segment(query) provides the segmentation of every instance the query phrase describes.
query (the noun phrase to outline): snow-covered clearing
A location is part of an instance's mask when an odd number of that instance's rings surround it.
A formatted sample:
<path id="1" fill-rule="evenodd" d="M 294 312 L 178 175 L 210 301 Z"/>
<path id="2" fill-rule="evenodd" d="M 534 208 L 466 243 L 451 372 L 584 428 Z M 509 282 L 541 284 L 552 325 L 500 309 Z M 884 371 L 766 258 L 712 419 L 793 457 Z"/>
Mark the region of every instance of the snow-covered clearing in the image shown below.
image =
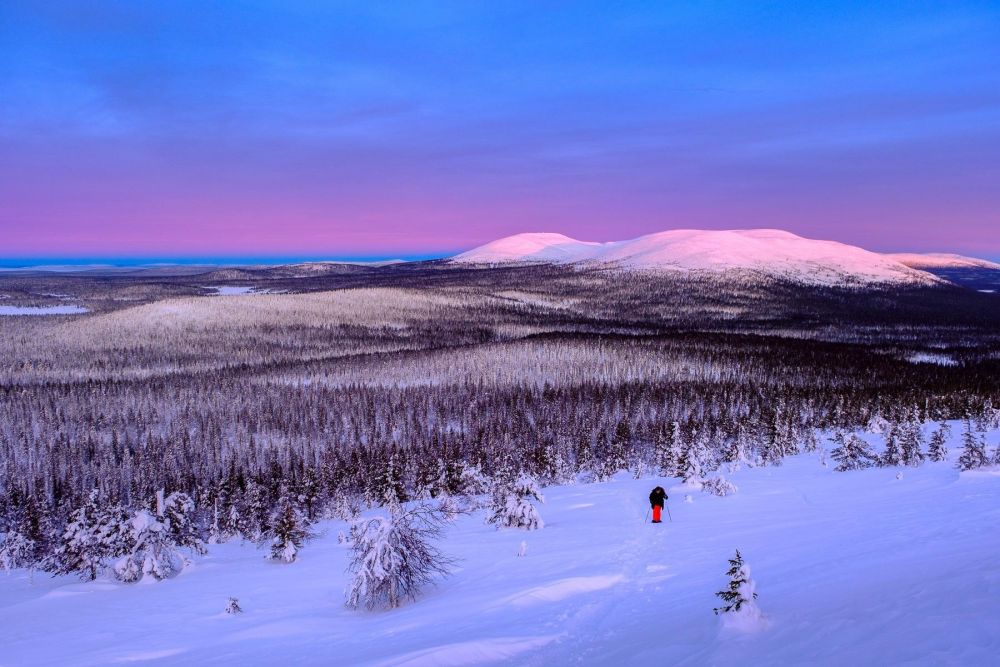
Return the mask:
<path id="1" fill-rule="evenodd" d="M 906 358 L 912 363 L 926 363 L 935 364 L 943 366 L 957 366 L 958 362 L 952 357 L 948 355 L 924 352 L 920 352 L 911 355 Z"/>
<path id="2" fill-rule="evenodd" d="M 89 312 L 87 308 L 75 305 L 61 305 L 57 306 L 0 306 L 0 316 L 32 316 L 81 314 Z"/>
<path id="3" fill-rule="evenodd" d="M 995 565 L 1000 542 L 1000 472 L 958 473 L 950 463 L 844 472 L 821 466 L 817 453 L 788 459 L 782 467 L 745 469 L 729 476 L 740 487 L 736 495 L 721 498 L 676 487 L 670 480 L 617 478 L 609 483 L 545 488 L 544 530 L 501 532 L 483 523 L 482 514 L 459 518 L 450 528 L 442 549 L 462 560 L 452 575 L 415 602 L 389 612 L 354 612 L 343 608 L 348 548 L 337 541 L 343 522 L 320 523 L 324 535 L 307 544 L 294 565 L 265 562 L 265 552 L 238 542 L 215 546 L 179 577 L 151 585 L 130 585 L 17 572 L 0 579 L 0 665 L 82 665 L 148 662 L 160 665 L 465 665 L 488 664 L 545 665 L 880 665 L 995 664 L 1000 651 L 1000 569 Z M 719 600 L 712 595 L 726 585 L 727 561 L 738 547 L 752 570 L 767 627 L 749 634 L 726 628 L 712 612 Z M 645 522 L 648 492 L 657 482 L 668 488 L 673 522 L 656 525 Z M 238 598 L 244 614 L 224 614 L 229 596 Z M 952 460 L 959 454 L 958 428 L 950 443 Z M 999 435 L 989 434 L 991 449 Z M 525 540 L 526 556 L 517 557 Z"/>

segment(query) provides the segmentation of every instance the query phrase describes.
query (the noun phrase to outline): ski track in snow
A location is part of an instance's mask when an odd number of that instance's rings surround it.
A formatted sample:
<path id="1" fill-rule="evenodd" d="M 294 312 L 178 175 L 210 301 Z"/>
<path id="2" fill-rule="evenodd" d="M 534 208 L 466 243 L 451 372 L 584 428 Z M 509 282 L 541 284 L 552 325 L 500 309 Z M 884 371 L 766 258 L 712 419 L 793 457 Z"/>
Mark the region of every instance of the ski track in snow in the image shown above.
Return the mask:
<path id="1" fill-rule="evenodd" d="M 238 542 L 211 546 L 209 556 L 196 558 L 197 567 L 172 580 L 141 587 L 19 572 L 0 577 L 0 666 L 137 664 L 445 666 L 454 665 L 776 665 L 995 664 L 1000 648 L 1000 572 L 994 563 L 1000 544 L 1000 469 L 960 473 L 954 469 L 961 429 L 956 424 L 950 445 L 951 462 L 904 469 L 877 469 L 840 473 L 819 465 L 819 454 L 803 454 L 776 468 L 745 469 L 727 476 L 740 487 L 736 495 L 720 498 L 687 489 L 669 491 L 673 523 L 648 524 L 647 493 L 656 483 L 671 489 L 671 479 L 632 480 L 626 473 L 607 483 L 548 488 L 540 510 L 548 525 L 540 531 L 496 531 L 477 516 L 459 518 L 449 529 L 442 549 L 462 560 L 452 575 L 414 602 L 387 613 L 344 610 L 346 548 L 335 539 L 343 523 L 321 523 L 324 535 L 307 544 L 295 565 L 265 563 L 260 550 Z M 713 612 L 729 558 L 737 547 L 751 565 L 769 627 L 749 635 L 725 629 Z M 229 595 L 239 598 L 245 612 L 232 616 L 222 613 Z M 527 542 L 527 556 L 516 557 L 521 541 Z M 994 447 L 1000 434 L 992 432 L 987 441 Z"/>

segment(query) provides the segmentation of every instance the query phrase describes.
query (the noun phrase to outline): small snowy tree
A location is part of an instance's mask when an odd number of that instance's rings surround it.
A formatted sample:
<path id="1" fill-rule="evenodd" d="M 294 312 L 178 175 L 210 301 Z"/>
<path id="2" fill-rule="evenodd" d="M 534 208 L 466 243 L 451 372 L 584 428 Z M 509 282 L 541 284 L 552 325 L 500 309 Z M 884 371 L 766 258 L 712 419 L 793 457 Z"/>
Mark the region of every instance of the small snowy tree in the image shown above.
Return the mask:
<path id="1" fill-rule="evenodd" d="M 725 496 L 733 494 L 737 492 L 737 488 L 735 484 L 726 479 L 721 474 L 716 477 L 708 479 L 703 482 L 702 490 L 717 496 Z"/>
<path id="2" fill-rule="evenodd" d="M 233 597 L 229 597 L 227 605 L 225 611 L 228 614 L 238 614 L 243 612 L 241 607 L 237 598 Z"/>
<path id="3" fill-rule="evenodd" d="M 433 582 L 434 575 L 446 575 L 453 561 L 445 555 L 432 543 L 443 535 L 444 521 L 435 508 L 427 505 L 418 505 L 408 510 L 398 508 L 387 517 L 382 516 L 358 519 L 352 524 L 350 537 L 351 557 L 349 568 L 352 578 L 346 593 L 346 605 L 351 608 L 362 606 L 372 609 L 398 607 L 406 598 L 415 599 L 423 587 Z"/>
<path id="4" fill-rule="evenodd" d="M 72 513 L 63 531 L 56 549 L 52 556 L 50 570 L 56 574 L 64 574 L 77 573 L 83 579 L 94 580 L 104 567 L 107 559 L 116 554 L 117 546 L 109 528 L 109 518 L 102 510 L 99 490 L 93 489 L 84 505 Z"/>
<path id="5" fill-rule="evenodd" d="M 733 614 L 745 621 L 755 621 L 761 619 L 761 614 L 756 602 L 758 596 L 755 590 L 756 585 L 752 578 L 749 565 L 744 562 L 739 550 L 736 550 L 735 557 L 728 560 L 730 565 L 726 574 L 730 579 L 728 587 L 714 594 L 725 603 L 720 607 L 714 609 L 715 614 Z"/>
<path id="6" fill-rule="evenodd" d="M 325 512 L 326 518 L 331 518 L 349 522 L 357 518 L 361 510 L 361 500 L 357 497 L 349 494 L 343 491 L 338 491 L 333 497 Z"/>
<path id="7" fill-rule="evenodd" d="M 967 471 L 983 467 L 988 464 L 988 460 L 985 441 L 981 435 L 973 431 L 971 421 L 966 417 L 962 436 L 963 444 L 963 451 L 958 460 L 958 468 L 963 471 Z"/>
<path id="8" fill-rule="evenodd" d="M 923 441 L 923 436 L 919 424 L 914 417 L 899 426 L 899 441 L 901 452 L 901 461 L 904 465 L 913 466 L 918 466 L 923 463 L 925 456 L 922 451 Z"/>
<path id="9" fill-rule="evenodd" d="M 35 542 L 20 532 L 13 531 L 6 534 L 0 544 L 0 569 L 9 571 L 15 568 L 32 566 L 34 562 Z"/>
<path id="10" fill-rule="evenodd" d="M 886 443 L 884 452 L 880 460 L 881 465 L 887 467 L 894 467 L 902 464 L 903 460 L 903 448 L 900 439 L 900 427 L 896 424 L 892 424 L 886 436 Z"/>
<path id="11" fill-rule="evenodd" d="M 304 541 L 310 536 L 306 519 L 302 516 L 293 503 L 286 498 L 283 498 L 272 518 L 271 534 L 273 535 L 270 548 L 269 559 L 285 563 L 291 563 L 295 561 Z"/>
<path id="12" fill-rule="evenodd" d="M 869 468 L 878 464 L 879 458 L 872 450 L 869 444 L 855 434 L 851 434 L 845 437 L 838 433 L 839 437 L 835 436 L 832 440 L 840 445 L 829 453 L 837 463 L 836 471 L 845 471 Z"/>
<path id="13" fill-rule="evenodd" d="M 163 521 L 167 525 L 170 538 L 176 546 L 189 548 L 200 554 L 206 553 L 206 548 L 200 536 L 195 519 L 195 505 L 193 501 L 186 493 L 175 492 L 168 495 L 163 503 Z"/>
<path id="14" fill-rule="evenodd" d="M 686 485 L 696 489 L 701 487 L 707 455 L 707 443 L 704 438 L 697 434 L 695 434 L 685 442 L 678 462 L 678 466 L 681 478 Z"/>
<path id="15" fill-rule="evenodd" d="M 488 523 L 495 524 L 499 528 L 520 528 L 526 530 L 538 529 L 544 527 L 544 522 L 531 500 L 544 502 L 544 498 L 535 479 L 522 472 L 512 483 L 508 484 L 501 482 L 494 488 Z"/>
<path id="16" fill-rule="evenodd" d="M 133 514 L 124 531 L 128 535 L 129 551 L 114 564 L 114 574 L 119 580 L 130 583 L 149 577 L 156 580 L 160 580 L 174 576 L 181 571 L 187 562 L 179 552 L 171 539 L 168 526 L 158 517 L 146 510 L 138 510 Z"/>
<path id="17" fill-rule="evenodd" d="M 950 428 L 948 424 L 942 423 L 931 435 L 929 442 L 927 457 L 933 462 L 941 462 L 946 459 L 948 451 L 946 444 L 947 438 L 950 432 Z"/>

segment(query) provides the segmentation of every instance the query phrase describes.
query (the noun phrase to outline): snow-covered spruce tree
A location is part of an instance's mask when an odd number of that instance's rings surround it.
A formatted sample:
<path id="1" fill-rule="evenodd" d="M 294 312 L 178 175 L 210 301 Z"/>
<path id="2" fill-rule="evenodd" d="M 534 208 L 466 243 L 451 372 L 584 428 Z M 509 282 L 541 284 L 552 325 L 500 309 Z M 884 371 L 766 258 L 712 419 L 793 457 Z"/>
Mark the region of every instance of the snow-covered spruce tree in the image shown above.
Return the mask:
<path id="1" fill-rule="evenodd" d="M 922 451 L 923 443 L 923 437 L 919 423 L 916 420 L 916 415 L 899 426 L 898 432 L 899 444 L 901 451 L 901 463 L 910 466 L 918 466 L 923 463 L 925 456 Z"/>
<path id="2" fill-rule="evenodd" d="M 729 559 L 730 566 L 726 573 L 730 580 L 727 588 L 714 594 L 725 603 L 720 607 L 713 609 L 716 615 L 727 613 L 741 614 L 747 617 L 759 617 L 760 613 L 755 601 L 758 596 L 755 590 L 756 586 L 751 576 L 749 565 L 744 562 L 741 554 L 737 548 L 734 558 Z"/>
<path id="3" fill-rule="evenodd" d="M 655 434 L 653 454 L 653 462 L 659 474 L 663 476 L 671 476 L 676 467 L 672 445 L 670 438 L 670 431 L 668 427 L 662 427 L 657 430 Z"/>
<path id="4" fill-rule="evenodd" d="M 947 438 L 950 433 L 950 426 L 946 423 L 942 423 L 931 435 L 929 442 L 927 457 L 933 462 L 941 462 L 946 459 L 948 451 L 946 444 Z"/>
<path id="5" fill-rule="evenodd" d="M 122 531 L 128 536 L 128 552 L 115 562 L 113 569 L 115 575 L 119 580 L 130 583 L 149 577 L 156 580 L 160 580 L 174 576 L 182 570 L 187 562 L 171 539 L 169 528 L 163 520 L 146 509 L 135 511 Z"/>
<path id="6" fill-rule="evenodd" d="M 886 435 L 886 442 L 885 449 L 880 459 L 880 465 L 887 467 L 893 467 L 903 464 L 903 449 L 900 440 L 900 425 L 893 423 L 890 427 Z"/>
<path id="7" fill-rule="evenodd" d="M 20 515 L 14 523 L 13 529 L 9 529 L 6 540 L 11 540 L 13 536 L 20 536 L 17 540 L 17 548 L 19 552 L 27 548 L 31 549 L 30 556 L 26 559 L 22 556 L 18 558 L 22 566 L 32 567 L 36 565 L 46 568 L 51 566 L 52 560 L 51 555 L 57 546 L 55 542 L 59 534 L 55 528 L 53 517 L 43 501 L 37 499 L 33 493 L 24 500 Z M 11 550 L 16 543 L 11 541 Z"/>
<path id="8" fill-rule="evenodd" d="M 443 554 L 433 543 L 442 536 L 445 522 L 435 507 L 421 504 L 406 510 L 397 505 L 388 517 L 382 516 L 358 519 L 352 524 L 350 537 L 351 553 L 349 568 L 352 578 L 346 593 L 346 605 L 351 608 L 365 607 L 369 609 L 392 608 L 399 607 L 406 598 L 415 599 L 422 588 L 433 582 L 435 576 L 445 576 L 454 561 Z"/>
<path id="9" fill-rule="evenodd" d="M 717 496 L 725 496 L 734 494 L 738 490 L 735 484 L 728 480 L 720 474 L 716 477 L 710 478 L 704 481 L 702 486 L 702 490 Z"/>
<path id="10" fill-rule="evenodd" d="M 275 513 L 273 514 L 270 532 L 272 537 L 268 559 L 286 563 L 293 563 L 297 558 L 297 554 L 304 542 L 310 535 L 307 521 L 292 502 L 286 498 L 282 498 Z"/>
<path id="11" fill-rule="evenodd" d="M 629 458 L 632 436 L 631 426 L 628 417 L 623 417 L 618 423 L 608 445 L 607 453 L 602 462 L 600 476 L 603 481 L 609 479 L 618 472 L 629 468 Z"/>
<path id="12" fill-rule="evenodd" d="M 463 464 L 459 470 L 458 477 L 459 494 L 466 496 L 476 496 L 484 494 L 488 492 L 490 487 L 490 481 L 478 465 L 470 464 Z"/>
<path id="13" fill-rule="evenodd" d="M 0 569 L 7 571 L 22 567 L 29 567 L 34 565 L 35 542 L 18 531 L 12 531 L 5 534 L 0 543 Z"/>
<path id="14" fill-rule="evenodd" d="M 959 458 L 957 467 L 963 471 L 967 471 L 980 468 L 986 466 L 989 461 L 986 450 L 986 443 L 981 434 L 974 432 L 970 418 L 965 418 L 964 427 L 962 436 L 963 446 L 963 451 Z"/>
<path id="15" fill-rule="evenodd" d="M 745 466 L 751 466 L 751 462 L 744 437 L 742 436 L 741 429 L 738 429 L 737 435 L 731 438 L 725 448 L 723 455 L 723 460 L 727 463 L 730 473 L 733 473 Z"/>
<path id="16" fill-rule="evenodd" d="M 267 487 L 263 484 L 255 480 L 251 480 L 247 485 L 244 505 L 240 513 L 240 531 L 244 538 L 252 542 L 259 543 L 266 533 L 270 515 L 271 501 Z"/>
<path id="17" fill-rule="evenodd" d="M 856 470 L 873 467 L 879 463 L 879 458 L 872 450 L 869 443 L 854 434 L 850 434 L 845 437 L 841 434 L 837 434 L 832 441 L 840 445 L 831 451 L 831 456 L 838 464 L 835 470 L 840 471 Z"/>
<path id="18" fill-rule="evenodd" d="M 693 488 L 700 488 L 705 470 L 708 457 L 708 441 L 701 433 L 693 433 L 684 440 L 678 465 L 680 476 L 685 484 Z"/>
<path id="19" fill-rule="evenodd" d="M 76 573 L 84 580 L 94 580 L 103 569 L 108 558 L 116 554 L 117 546 L 109 534 L 108 518 L 102 510 L 99 490 L 93 488 L 83 506 L 72 512 L 59 539 L 58 544 L 49 561 L 48 569 L 55 574 L 67 574 Z"/>
<path id="20" fill-rule="evenodd" d="M 373 506 L 387 506 L 404 502 L 407 500 L 402 471 L 398 461 L 396 452 L 392 451 L 386 460 L 380 465 L 370 486 L 367 490 L 366 499 Z"/>
<path id="21" fill-rule="evenodd" d="M 498 480 L 496 486 L 493 490 L 489 516 L 487 522 L 495 525 L 499 528 L 518 528 L 526 530 L 541 529 L 545 524 L 531 500 L 544 503 L 544 498 L 535 479 L 525 473 L 520 473 L 514 481 L 510 483 Z"/>
<path id="22" fill-rule="evenodd" d="M 168 495 L 163 503 L 163 521 L 167 525 L 170 539 L 176 546 L 189 548 L 193 551 L 200 554 L 206 553 L 205 545 L 201 538 L 195 519 L 195 505 L 193 501 L 187 494 L 180 492 L 175 492 Z"/>

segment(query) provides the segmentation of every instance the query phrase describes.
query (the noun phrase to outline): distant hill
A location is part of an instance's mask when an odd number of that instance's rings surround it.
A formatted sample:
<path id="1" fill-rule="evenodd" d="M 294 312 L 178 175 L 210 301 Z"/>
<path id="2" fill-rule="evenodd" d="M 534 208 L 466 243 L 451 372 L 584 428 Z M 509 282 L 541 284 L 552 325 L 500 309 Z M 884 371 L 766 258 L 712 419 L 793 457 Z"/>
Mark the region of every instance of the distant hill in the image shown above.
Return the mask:
<path id="1" fill-rule="evenodd" d="M 626 270 L 711 273 L 737 272 L 807 284 L 838 285 L 877 285 L 896 284 L 929 285 L 940 283 L 940 278 L 889 257 L 839 242 L 808 239 L 783 230 L 756 229 L 723 231 L 705 230 L 675 230 L 652 234 L 629 240 L 602 243 L 579 241 L 561 234 L 545 233 L 520 234 L 500 239 L 453 257 L 451 262 L 471 264 L 545 263 L 595 265 Z"/>

